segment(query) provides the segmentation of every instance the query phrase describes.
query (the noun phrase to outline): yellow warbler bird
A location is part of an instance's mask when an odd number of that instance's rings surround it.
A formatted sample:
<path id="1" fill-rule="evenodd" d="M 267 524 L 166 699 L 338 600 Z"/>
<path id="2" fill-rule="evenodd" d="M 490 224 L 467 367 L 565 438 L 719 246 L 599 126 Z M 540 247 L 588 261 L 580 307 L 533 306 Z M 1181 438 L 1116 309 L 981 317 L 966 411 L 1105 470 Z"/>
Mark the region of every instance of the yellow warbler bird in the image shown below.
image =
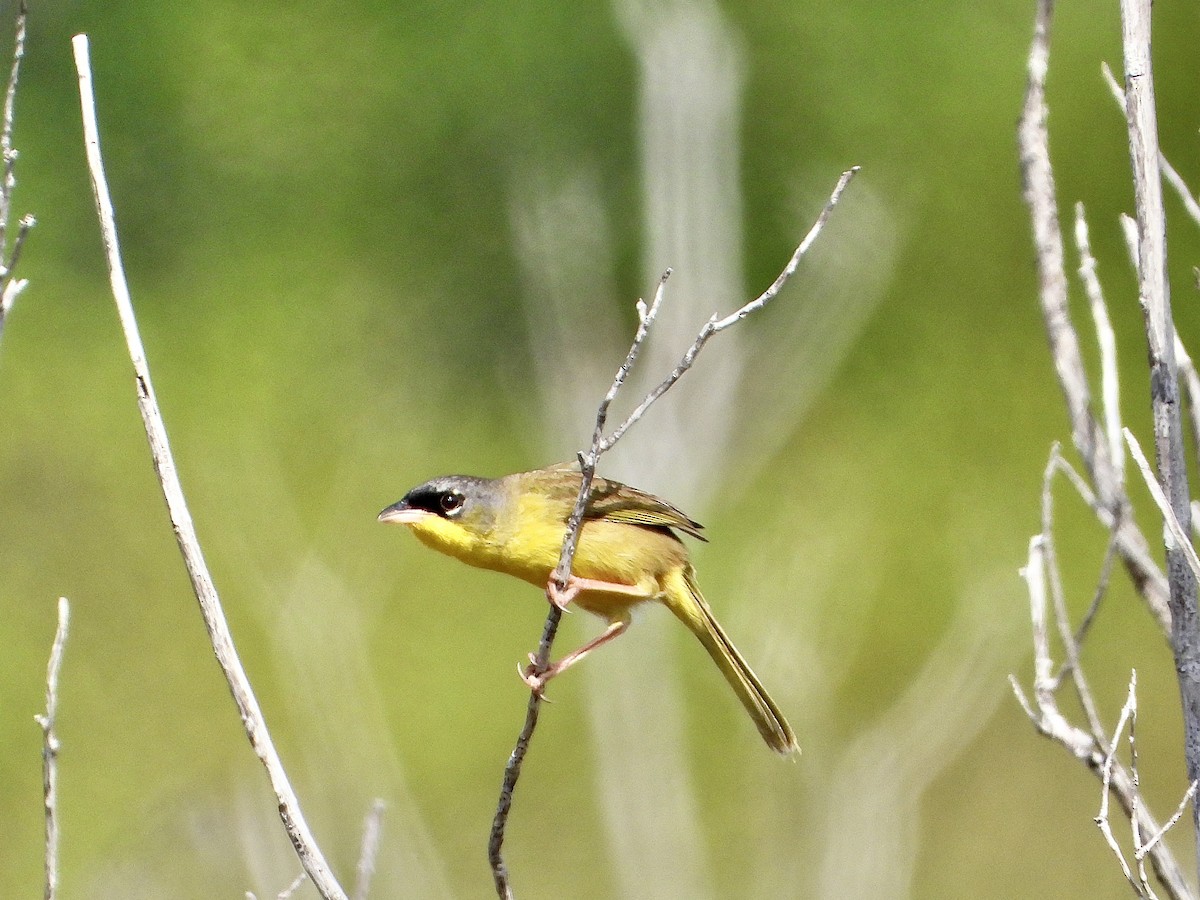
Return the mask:
<path id="1" fill-rule="evenodd" d="M 608 621 L 608 626 L 599 636 L 539 673 L 531 665 L 522 676 L 534 691 L 541 691 L 546 682 L 628 628 L 633 606 L 646 601 L 661 602 L 696 635 L 736 693 L 768 745 L 782 755 L 798 751 L 795 735 L 777 706 L 719 624 L 699 590 L 687 550 L 675 531 L 704 540 L 700 525 L 663 500 L 624 484 L 596 477 L 593 483 L 570 580 L 564 592 L 549 583 L 561 552 L 567 522 L 579 492 L 582 477 L 577 466 L 564 464 L 494 479 L 460 475 L 442 476 L 418 486 L 379 514 L 379 521 L 407 525 L 424 544 L 476 567 L 505 572 L 549 591 L 555 603 L 564 608 L 571 603 Z"/>

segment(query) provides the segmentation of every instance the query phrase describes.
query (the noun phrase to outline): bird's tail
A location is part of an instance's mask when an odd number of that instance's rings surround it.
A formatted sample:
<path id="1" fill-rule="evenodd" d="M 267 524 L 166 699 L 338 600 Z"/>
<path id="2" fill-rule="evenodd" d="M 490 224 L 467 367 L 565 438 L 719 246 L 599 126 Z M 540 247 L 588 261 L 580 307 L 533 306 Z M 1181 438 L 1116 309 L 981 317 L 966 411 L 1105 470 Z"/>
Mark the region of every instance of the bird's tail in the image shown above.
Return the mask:
<path id="1" fill-rule="evenodd" d="M 698 588 L 692 569 L 687 569 L 672 575 L 666 591 L 665 604 L 699 639 L 727 680 L 750 715 L 766 743 L 778 753 L 785 754 L 800 752 L 794 733 L 778 707 L 717 621 Z"/>

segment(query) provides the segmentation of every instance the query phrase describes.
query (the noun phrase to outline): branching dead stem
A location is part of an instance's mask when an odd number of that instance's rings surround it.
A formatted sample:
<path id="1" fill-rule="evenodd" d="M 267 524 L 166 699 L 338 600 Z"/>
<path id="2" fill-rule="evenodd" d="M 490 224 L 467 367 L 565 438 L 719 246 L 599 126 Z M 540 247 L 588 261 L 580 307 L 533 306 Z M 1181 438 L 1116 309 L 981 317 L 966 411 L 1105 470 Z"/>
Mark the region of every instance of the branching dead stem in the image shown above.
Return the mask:
<path id="1" fill-rule="evenodd" d="M 650 306 L 639 300 L 637 306 L 639 325 L 631 346 L 610 387 L 598 406 L 590 448 L 577 454 L 582 473 L 581 487 L 568 522 L 561 555 L 547 590 L 549 610 L 533 665 L 535 671 L 547 667 L 562 612 L 552 598 L 552 585 L 564 590 L 569 577 L 597 464 L 602 455 L 612 449 L 624 435 L 689 369 L 709 339 L 766 306 L 781 290 L 821 232 L 829 215 L 858 170 L 857 166 L 843 172 L 817 219 L 780 274 L 766 291 L 725 317 L 714 314 L 668 376 L 647 394 L 623 422 L 606 435 L 608 411 L 630 372 L 653 325 L 662 302 L 670 270 L 662 275 Z M 537 725 L 542 699 L 540 691 L 532 690 L 528 701 L 525 721 L 506 766 L 500 794 L 488 844 L 488 856 L 498 896 L 503 900 L 514 897 L 508 871 L 503 858 L 502 849 L 515 788 L 530 741 Z"/>

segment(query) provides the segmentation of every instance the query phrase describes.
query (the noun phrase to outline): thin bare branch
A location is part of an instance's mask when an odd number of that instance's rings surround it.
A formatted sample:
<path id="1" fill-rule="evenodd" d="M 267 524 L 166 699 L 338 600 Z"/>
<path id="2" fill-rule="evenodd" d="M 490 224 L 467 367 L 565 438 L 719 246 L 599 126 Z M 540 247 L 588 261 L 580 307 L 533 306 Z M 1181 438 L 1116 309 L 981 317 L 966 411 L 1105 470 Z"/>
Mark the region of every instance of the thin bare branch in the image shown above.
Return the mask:
<path id="1" fill-rule="evenodd" d="M 17 236 L 9 248 L 8 229 L 11 216 L 13 194 L 16 186 L 15 163 L 18 156 L 12 141 L 16 94 L 25 47 L 27 18 L 26 0 L 20 0 L 15 25 L 13 60 L 0 117 L 0 157 L 2 168 L 0 179 L 0 337 L 2 337 L 6 319 L 18 296 L 27 286 L 27 279 L 15 279 L 14 272 L 29 230 L 37 223 L 32 215 L 24 215 L 19 222 Z"/>
<path id="2" fill-rule="evenodd" d="M 1125 428 L 1123 433 L 1132 455 L 1155 502 L 1163 516 L 1167 531 L 1169 548 L 1177 547 L 1194 575 L 1200 579 L 1200 559 L 1168 500 L 1136 438 L 1129 429 Z"/>
<path id="3" fill-rule="evenodd" d="M 1039 0 L 1034 35 L 1028 60 L 1028 79 L 1024 105 L 1018 128 L 1018 138 L 1025 199 L 1032 217 L 1042 308 L 1057 374 L 1068 406 L 1074 442 L 1099 490 L 1101 502 L 1111 507 L 1113 503 L 1111 465 L 1102 440 L 1099 427 L 1092 413 L 1089 386 L 1076 332 L 1070 321 L 1062 235 L 1058 217 L 1056 187 L 1050 160 L 1045 84 L 1048 68 L 1052 2 Z"/>
<path id="4" fill-rule="evenodd" d="M 675 368 L 659 385 L 653 388 L 622 424 L 617 427 L 601 444 L 601 452 L 606 452 L 614 446 L 631 426 L 642 417 L 652 404 L 676 383 L 691 366 L 707 341 L 716 334 L 730 327 L 764 306 L 774 298 L 794 272 L 800 260 L 807 252 L 822 230 L 829 215 L 838 202 L 842 193 L 859 169 L 856 165 L 843 173 L 817 219 L 783 270 L 770 287 L 756 298 L 724 318 L 720 318 L 715 314 L 702 328 L 693 344 L 685 353 Z"/>
<path id="5" fill-rule="evenodd" d="M 57 761 L 60 745 L 55 729 L 58 703 L 58 684 L 69 628 L 70 611 L 68 599 L 60 597 L 58 601 L 58 622 L 48 663 L 46 686 L 46 712 L 34 717 L 43 732 L 43 792 L 45 827 L 45 879 L 44 900 L 54 900 L 57 894 L 58 880 L 59 835 L 57 805 Z"/>
<path id="6" fill-rule="evenodd" d="M 1075 239 L 1080 258 L 1079 274 L 1087 295 L 1100 350 L 1102 406 L 1109 453 L 1118 483 L 1118 487 L 1123 489 L 1124 473 L 1124 455 L 1121 442 L 1121 416 L 1116 341 L 1097 271 L 1097 265 L 1091 249 L 1084 205 L 1077 202 L 1075 209 Z"/>
<path id="7" fill-rule="evenodd" d="M 1034 652 L 1034 690 L 1032 700 L 1026 696 L 1015 676 L 1009 676 L 1015 697 L 1039 733 L 1061 745 L 1105 783 L 1105 798 L 1111 793 L 1127 817 L 1137 816 L 1141 833 L 1156 834 L 1161 830 L 1144 803 L 1135 800 L 1137 790 L 1129 773 L 1110 753 L 1107 741 L 1071 724 L 1059 710 L 1055 694 L 1056 680 L 1051 674 L 1054 665 L 1050 650 L 1047 615 L 1044 549 L 1040 533 L 1031 539 L 1028 563 L 1020 572 L 1028 587 Z M 1149 858 L 1157 878 L 1172 900 L 1191 900 L 1193 895 L 1173 854 L 1163 841 L 1152 841 L 1146 843 L 1145 854 Z M 1107 801 L 1102 799 L 1102 812 L 1108 813 Z"/>
<path id="8" fill-rule="evenodd" d="M 1145 897 L 1149 900 L 1158 900 L 1157 895 L 1150 885 L 1144 862 L 1144 857 L 1140 853 L 1143 844 L 1140 817 L 1141 796 L 1140 791 L 1140 776 L 1138 766 L 1137 729 L 1136 680 L 1136 670 L 1132 670 L 1128 702 L 1131 706 L 1129 725 L 1130 770 L 1131 778 L 1135 791 L 1133 798 L 1133 809 L 1130 818 L 1131 833 L 1139 884 Z"/>
<path id="9" fill-rule="evenodd" d="M 170 448 L 162 416 L 153 390 L 150 374 L 121 260 L 112 203 L 103 169 L 86 35 L 76 35 L 72 41 L 78 73 L 87 158 L 109 269 L 112 289 L 136 379 L 137 400 L 173 528 L 215 653 L 236 704 L 252 747 L 265 768 L 277 798 L 279 814 L 301 864 L 320 894 L 327 900 L 346 900 L 346 895 L 330 869 L 305 820 L 237 651 L 212 578 L 207 568 Z"/>
<path id="10" fill-rule="evenodd" d="M 1167 275 L 1166 229 L 1162 195 L 1151 51 L 1151 0 L 1121 0 L 1121 11 L 1125 77 L 1125 100 L 1138 235 L 1138 296 L 1144 310 L 1149 354 L 1151 404 L 1154 424 L 1156 462 L 1163 492 L 1174 516 L 1165 516 L 1172 539 L 1165 542 L 1172 628 L 1170 634 L 1183 708 L 1185 766 L 1189 783 L 1200 778 L 1200 611 L 1197 604 L 1197 576 L 1194 569 L 1195 553 L 1186 535 L 1190 528 L 1190 496 L 1184 446 L 1179 383 L 1175 357 L 1175 334 Z M 1200 864 L 1200 806 L 1193 804 L 1196 858 Z"/>
<path id="11" fill-rule="evenodd" d="M 1049 609 L 1048 586 L 1052 584 L 1054 559 L 1045 534 L 1053 530 L 1051 525 L 1030 539 L 1028 562 L 1020 571 L 1029 595 L 1034 664 L 1033 698 L 1027 697 L 1014 676 L 1009 678 L 1016 699 L 1039 732 L 1060 744 L 1104 782 L 1101 811 L 1107 830 L 1105 837 L 1112 847 L 1116 843 L 1108 823 L 1108 795 L 1115 797 L 1127 817 L 1136 818 L 1138 833 L 1153 834 L 1160 830 L 1153 817 L 1140 799 L 1134 777 L 1115 759 L 1114 746 L 1100 730 L 1096 715 L 1089 716 L 1090 732 L 1071 724 L 1059 709 L 1056 695 L 1061 683 L 1062 671 L 1056 676 L 1049 631 Z M 1157 844 L 1146 850 L 1155 873 L 1172 900 L 1186 900 L 1193 896 L 1172 853 L 1165 845 Z M 1047 476 L 1059 471 L 1066 473 L 1087 501 L 1087 486 L 1059 454 L 1056 446 L 1051 452 Z M 1081 669 L 1073 674 L 1077 686 L 1083 684 L 1082 696 L 1091 696 Z M 1044 507 L 1043 515 L 1050 518 L 1053 510 Z M 1068 631 L 1059 622 L 1059 632 Z"/>
<path id="12" fill-rule="evenodd" d="M 781 273 L 767 290 L 723 319 L 715 315 L 705 324 L 697 338 L 670 375 L 649 392 L 622 424 L 605 437 L 608 411 L 637 359 L 660 308 L 670 270 L 659 281 L 653 301 L 648 309 L 642 300 L 638 301 L 639 326 L 626 357 L 598 408 L 590 448 L 577 454 L 582 476 L 580 489 L 568 522 L 560 558 L 547 589 L 549 609 L 533 664 L 534 671 L 546 669 L 562 613 L 552 598 L 552 587 L 564 589 L 568 582 L 597 463 L 645 413 L 653 403 L 675 384 L 691 366 L 708 339 L 762 308 L 779 293 L 823 228 L 830 213 L 859 167 L 855 166 L 842 173 L 823 209 Z M 528 747 L 537 725 L 542 700 L 541 691 L 531 690 L 524 723 L 506 765 L 499 798 L 488 842 L 488 858 L 498 896 L 503 900 L 514 897 L 502 850 L 515 788 Z"/>
<path id="13" fill-rule="evenodd" d="M 640 298 L 637 304 L 639 326 L 626 357 L 619 368 L 607 393 L 598 406 L 591 446 L 588 452 L 578 454 L 581 471 L 581 487 L 567 525 L 567 529 L 558 565 L 550 580 L 561 588 L 565 588 L 569 578 L 597 461 L 603 452 L 600 448 L 609 408 L 633 367 L 658 313 L 671 271 L 669 268 L 660 279 L 649 309 Z M 501 790 L 488 841 L 488 857 L 498 897 L 513 898 L 512 889 L 502 850 L 514 792 L 528 747 L 538 722 L 543 697 L 540 691 L 531 690 L 524 723 L 505 767 Z M 549 609 L 533 664 L 535 669 L 544 670 L 548 665 L 553 643 L 563 612 L 551 598 L 549 584 L 547 591 Z"/>
<path id="14" fill-rule="evenodd" d="M 1066 658 L 1064 671 L 1070 674 L 1078 696 L 1093 734 L 1099 736 L 1102 729 L 1092 694 L 1079 665 L 1079 649 L 1069 617 L 1053 533 L 1053 504 L 1052 481 L 1061 461 L 1059 444 L 1054 443 L 1043 477 L 1041 553 L 1046 571 L 1045 576 L 1049 583 L 1054 612 L 1055 623 Z M 1053 689 L 1057 690 L 1059 679 L 1053 679 Z"/>
<path id="15" fill-rule="evenodd" d="M 377 860 L 382 830 L 382 819 L 387 806 L 382 799 L 376 798 L 364 820 L 362 843 L 356 871 L 356 880 L 352 900 L 367 900 Z"/>
<path id="16" fill-rule="evenodd" d="M 301 886 L 307 878 L 306 873 L 301 872 L 294 880 L 291 884 L 277 895 L 276 900 L 289 900 Z"/>
<path id="17" fill-rule="evenodd" d="M 1109 800 L 1112 783 L 1113 768 L 1119 739 L 1136 707 L 1136 672 L 1131 677 L 1126 703 L 1123 706 L 1102 766 L 1102 789 L 1100 810 L 1094 820 L 1119 863 L 1124 875 L 1140 896 L 1144 896 L 1139 884 L 1131 870 L 1111 829 L 1109 818 Z M 1138 807 L 1137 780 L 1135 775 L 1130 778 L 1134 791 L 1131 796 L 1131 821 L 1135 830 Z"/>
<path id="18" fill-rule="evenodd" d="M 12 197 L 15 189 L 15 164 L 18 154 L 13 145 L 13 133 L 16 91 L 18 86 L 21 64 L 24 57 L 27 20 L 27 5 L 25 0 L 20 1 L 16 18 L 13 59 L 4 98 L 2 116 L 0 120 L 0 158 L 3 162 L 3 175 L 0 179 L 0 248 L 7 250 L 7 230 L 11 214 Z M 12 271 L 13 263 L 11 259 L 4 264 L 4 275 Z"/>
<path id="19" fill-rule="evenodd" d="M 1106 596 L 1117 548 L 1116 533 L 1110 533 L 1096 588 L 1091 601 L 1075 632 L 1074 639 L 1078 647 L 1083 644 L 1104 598 Z"/>
<path id="20" fill-rule="evenodd" d="M 1175 812 L 1171 817 L 1137 852 L 1137 857 L 1140 861 L 1151 852 L 1169 830 L 1177 823 L 1184 813 L 1188 805 L 1195 796 L 1200 782 L 1193 781 L 1182 798 Z"/>
<path id="21" fill-rule="evenodd" d="M 1171 630 L 1166 581 L 1150 556 L 1148 544 L 1125 509 L 1127 503 L 1106 436 L 1092 410 L 1089 385 L 1078 336 L 1070 318 L 1062 232 L 1058 218 L 1056 189 L 1050 158 L 1045 89 L 1053 8 L 1052 0 L 1039 0 L 1028 61 L 1028 78 L 1023 111 L 1017 128 L 1024 198 L 1030 210 L 1039 283 L 1039 297 L 1053 361 L 1068 410 L 1074 444 L 1095 488 L 1097 506 L 1106 510 L 1118 529 L 1118 549 L 1130 576 L 1165 633 Z"/>
<path id="22" fill-rule="evenodd" d="M 2 337 L 7 316 L 15 302 L 16 298 L 26 287 L 29 282 L 25 279 L 10 279 L 5 283 L 3 288 L 0 292 L 0 337 Z"/>
<path id="23" fill-rule="evenodd" d="M 1175 355 L 1184 393 L 1194 449 L 1200 454 L 1200 375 L 1191 356 L 1176 331 L 1175 338 Z"/>
<path id="24" fill-rule="evenodd" d="M 1160 151 L 1159 156 L 1159 165 L 1167 182 L 1176 193 L 1183 204 L 1185 209 L 1196 224 L 1200 225 L 1200 205 L 1188 187 L 1180 174 Z M 1125 96 L 1124 91 L 1113 74 L 1107 62 L 1101 64 L 1102 75 L 1119 108 L 1124 112 L 1125 102 Z"/>

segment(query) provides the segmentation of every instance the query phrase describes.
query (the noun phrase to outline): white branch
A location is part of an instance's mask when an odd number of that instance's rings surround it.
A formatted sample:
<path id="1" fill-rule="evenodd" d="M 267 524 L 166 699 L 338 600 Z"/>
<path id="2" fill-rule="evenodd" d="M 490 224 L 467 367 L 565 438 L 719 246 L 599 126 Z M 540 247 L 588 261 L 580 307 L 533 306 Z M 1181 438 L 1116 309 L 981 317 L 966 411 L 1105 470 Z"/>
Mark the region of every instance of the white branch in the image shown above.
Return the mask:
<path id="1" fill-rule="evenodd" d="M 1125 428 L 1123 433 L 1132 455 L 1154 500 L 1163 516 L 1168 546 L 1176 546 L 1182 551 L 1187 562 L 1193 573 L 1200 579 L 1200 560 L 1184 529 L 1178 520 L 1158 480 L 1155 476 L 1136 438 L 1129 429 Z"/>
<path id="2" fill-rule="evenodd" d="M 1165 179 L 1179 197 L 1189 215 L 1200 226 L 1200 205 L 1190 191 L 1183 178 L 1160 150 L 1159 155 L 1159 164 Z M 1118 106 L 1124 110 L 1125 102 L 1125 95 L 1107 63 L 1101 63 L 1102 74 Z"/>
<path id="3" fill-rule="evenodd" d="M 382 799 L 376 798 L 364 821 L 363 834 L 359 859 L 356 868 L 356 881 L 353 896 L 354 900 L 367 900 L 379 850 L 382 828 L 382 820 L 386 805 Z"/>
<path id="4" fill-rule="evenodd" d="M 59 836 L 57 806 L 57 758 L 60 746 L 55 729 L 58 700 L 58 683 L 66 642 L 68 637 L 70 612 L 68 599 L 60 597 L 58 601 L 58 622 L 48 663 L 46 686 L 46 713 L 34 717 L 43 731 L 43 774 L 45 833 L 45 900 L 55 900 L 58 884 L 58 864 Z"/>
<path id="5" fill-rule="evenodd" d="M 1102 766 L 1102 792 L 1100 809 L 1095 821 L 1112 851 L 1116 857 L 1127 880 L 1138 890 L 1139 886 L 1112 832 L 1109 821 L 1109 800 L 1112 782 L 1113 766 L 1120 736 L 1136 707 L 1136 671 L 1131 676 L 1126 703 L 1123 706 Z M 1133 811 L 1136 815 L 1138 800 L 1136 791 L 1137 785 L 1136 777 L 1132 780 L 1135 791 L 1132 797 Z M 1136 821 L 1135 814 L 1130 821 Z"/>
<path id="6" fill-rule="evenodd" d="M 71 39 L 78 73 L 87 160 L 109 268 L 111 285 L 136 380 L 137 399 L 170 518 L 217 659 L 235 701 L 252 747 L 264 766 L 278 801 L 278 812 L 303 868 L 325 900 L 346 900 L 346 894 L 336 880 L 301 813 L 298 798 L 292 788 L 236 649 L 214 584 L 206 565 L 168 442 L 165 426 L 157 403 L 122 264 L 111 198 L 103 169 L 91 75 L 87 35 L 80 34 Z"/>
<path id="7" fill-rule="evenodd" d="M 1101 377 L 1101 393 L 1108 448 L 1118 485 L 1124 486 L 1124 454 L 1121 441 L 1121 420 L 1116 341 L 1100 282 L 1096 272 L 1097 265 L 1091 249 L 1083 203 L 1076 203 L 1075 238 L 1080 257 L 1079 274 L 1087 295 L 1100 351 Z"/>

